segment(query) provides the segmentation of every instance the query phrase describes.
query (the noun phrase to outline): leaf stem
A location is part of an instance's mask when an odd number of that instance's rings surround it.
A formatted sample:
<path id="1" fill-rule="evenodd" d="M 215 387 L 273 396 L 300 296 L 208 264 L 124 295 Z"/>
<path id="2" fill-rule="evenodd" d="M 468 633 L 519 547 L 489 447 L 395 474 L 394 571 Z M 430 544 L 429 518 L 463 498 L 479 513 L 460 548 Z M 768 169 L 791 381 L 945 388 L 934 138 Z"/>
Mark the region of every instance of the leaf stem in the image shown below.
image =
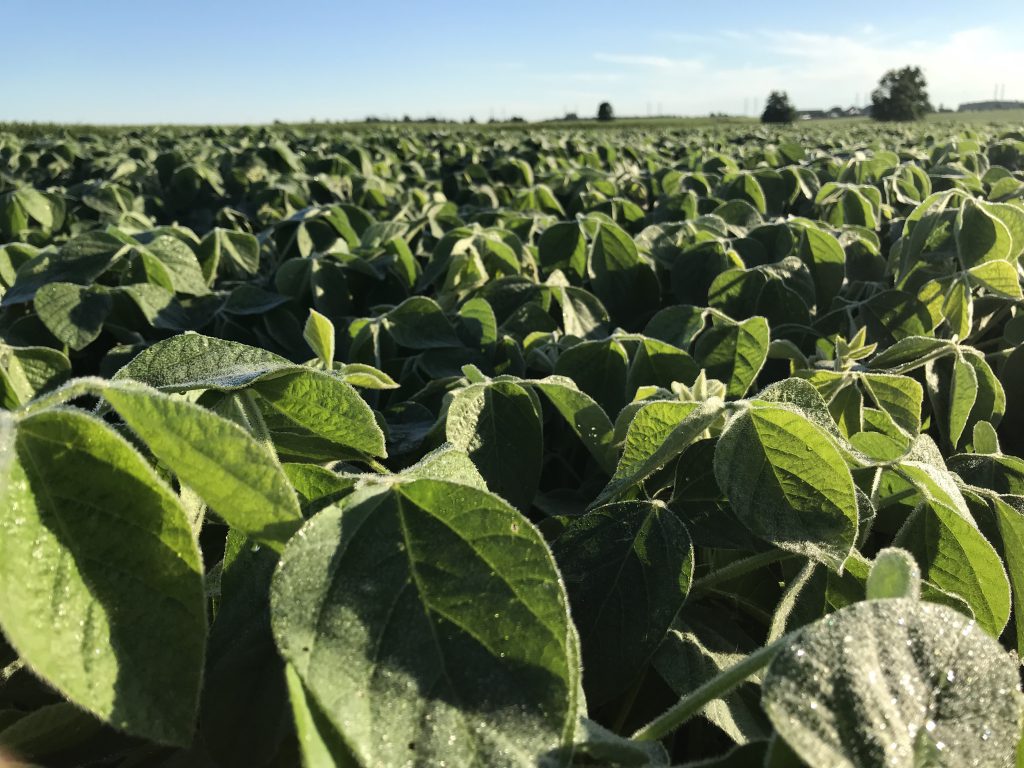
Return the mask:
<path id="1" fill-rule="evenodd" d="M 701 594 L 715 589 L 718 585 L 759 569 L 772 563 L 787 560 L 796 556 L 795 554 L 776 549 L 760 553 L 732 562 L 693 582 L 688 593 L 688 599 Z"/>
<path id="2" fill-rule="evenodd" d="M 388 468 L 372 457 L 366 457 L 364 460 L 367 465 L 373 470 L 379 474 L 386 475 L 392 474 Z"/>
<path id="3" fill-rule="evenodd" d="M 7 682 L 18 672 L 25 667 L 25 662 L 20 658 L 13 661 L 1 669 L 0 670 L 0 684 L 3 684 Z"/>
<path id="4" fill-rule="evenodd" d="M 780 650 L 791 640 L 794 633 L 790 633 L 756 651 L 685 696 L 669 709 L 632 735 L 633 740 L 659 740 L 668 735 L 688 720 L 700 712 L 708 703 L 724 696 L 740 685 L 756 672 L 769 664 Z"/>
<path id="5" fill-rule="evenodd" d="M 271 435 L 257 402 L 255 394 L 247 389 L 237 393 L 236 401 L 249 426 L 249 430 L 255 439 L 270 448 L 272 452 L 276 453 Z"/>

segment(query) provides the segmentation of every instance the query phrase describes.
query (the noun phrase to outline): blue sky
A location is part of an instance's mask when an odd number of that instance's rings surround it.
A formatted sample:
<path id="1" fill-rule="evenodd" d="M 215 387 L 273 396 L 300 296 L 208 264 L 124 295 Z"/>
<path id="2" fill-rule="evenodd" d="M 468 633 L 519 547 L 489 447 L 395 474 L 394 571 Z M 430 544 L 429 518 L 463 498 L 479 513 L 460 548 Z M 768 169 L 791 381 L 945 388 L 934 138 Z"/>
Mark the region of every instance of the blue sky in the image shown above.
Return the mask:
<path id="1" fill-rule="evenodd" d="M 611 101 L 617 114 L 755 113 L 771 89 L 785 89 L 800 109 L 864 102 L 884 70 L 911 63 L 924 67 L 934 104 L 991 98 L 996 84 L 1005 84 L 1006 98 L 1024 99 L 1024 1 L 958 3 L 906 1 L 841 3 L 817 2 L 621 2 L 562 0 L 502 2 L 451 0 L 286 3 L 267 0 L 0 0 L 4 31 L 0 53 L 0 120 L 21 120 L 114 123 L 234 123 L 437 115 L 454 119 L 522 116 L 535 120 L 571 111 L 590 116 L 601 100 Z"/>

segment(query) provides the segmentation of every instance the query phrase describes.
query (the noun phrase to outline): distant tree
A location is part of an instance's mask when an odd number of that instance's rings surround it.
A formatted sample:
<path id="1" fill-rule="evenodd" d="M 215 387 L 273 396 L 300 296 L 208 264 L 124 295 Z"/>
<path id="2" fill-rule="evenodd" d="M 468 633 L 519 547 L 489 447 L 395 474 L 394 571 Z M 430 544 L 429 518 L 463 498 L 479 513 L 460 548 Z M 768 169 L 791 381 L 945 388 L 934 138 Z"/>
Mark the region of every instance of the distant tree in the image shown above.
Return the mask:
<path id="1" fill-rule="evenodd" d="M 599 106 L 597 115 L 597 119 L 603 121 L 609 121 L 613 119 L 614 115 L 612 105 L 608 102 L 602 102 Z"/>
<path id="2" fill-rule="evenodd" d="M 568 121 L 575 121 L 579 119 L 577 113 L 573 112 L 565 113 L 563 120 Z"/>
<path id="3" fill-rule="evenodd" d="M 901 69 L 888 71 L 881 79 L 878 86 L 872 93 L 872 115 L 876 120 L 887 121 L 901 121 L 918 120 L 934 110 L 928 99 L 925 78 L 920 68 L 907 66 Z"/>
<path id="4" fill-rule="evenodd" d="M 791 104 L 787 94 L 783 91 L 773 91 L 768 97 L 765 108 L 760 119 L 764 123 L 790 123 L 794 121 L 797 115 L 797 111 Z"/>

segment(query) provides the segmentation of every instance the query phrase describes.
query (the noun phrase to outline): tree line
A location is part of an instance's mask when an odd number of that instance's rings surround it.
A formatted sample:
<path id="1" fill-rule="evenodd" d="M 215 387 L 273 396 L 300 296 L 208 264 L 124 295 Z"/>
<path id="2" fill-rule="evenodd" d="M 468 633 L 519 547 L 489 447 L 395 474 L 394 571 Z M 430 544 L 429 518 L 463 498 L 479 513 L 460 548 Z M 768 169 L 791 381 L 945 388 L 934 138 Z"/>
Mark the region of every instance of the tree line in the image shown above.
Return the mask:
<path id="1" fill-rule="evenodd" d="M 905 121 L 918 120 L 934 110 L 929 100 L 925 78 L 920 68 L 908 66 L 901 69 L 891 70 L 885 73 L 871 95 L 871 118 L 882 121 Z M 792 123 L 799 114 L 785 91 L 773 91 L 769 96 L 761 116 L 762 123 Z M 601 102 L 596 118 L 601 121 L 612 120 L 615 116 L 610 102 Z"/>

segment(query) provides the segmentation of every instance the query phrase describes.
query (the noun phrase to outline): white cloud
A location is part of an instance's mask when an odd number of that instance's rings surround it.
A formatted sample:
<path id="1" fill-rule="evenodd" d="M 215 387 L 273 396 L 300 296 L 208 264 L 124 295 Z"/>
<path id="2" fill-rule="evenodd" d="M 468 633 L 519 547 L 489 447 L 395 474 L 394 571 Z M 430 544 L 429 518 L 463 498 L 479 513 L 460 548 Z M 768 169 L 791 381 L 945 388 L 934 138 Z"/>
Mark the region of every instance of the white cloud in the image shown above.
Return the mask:
<path id="1" fill-rule="evenodd" d="M 627 54 L 596 53 L 594 56 L 595 60 L 608 63 L 645 67 L 666 70 L 688 70 L 695 71 L 703 68 L 703 63 L 695 59 L 681 59 L 662 56 Z"/>

